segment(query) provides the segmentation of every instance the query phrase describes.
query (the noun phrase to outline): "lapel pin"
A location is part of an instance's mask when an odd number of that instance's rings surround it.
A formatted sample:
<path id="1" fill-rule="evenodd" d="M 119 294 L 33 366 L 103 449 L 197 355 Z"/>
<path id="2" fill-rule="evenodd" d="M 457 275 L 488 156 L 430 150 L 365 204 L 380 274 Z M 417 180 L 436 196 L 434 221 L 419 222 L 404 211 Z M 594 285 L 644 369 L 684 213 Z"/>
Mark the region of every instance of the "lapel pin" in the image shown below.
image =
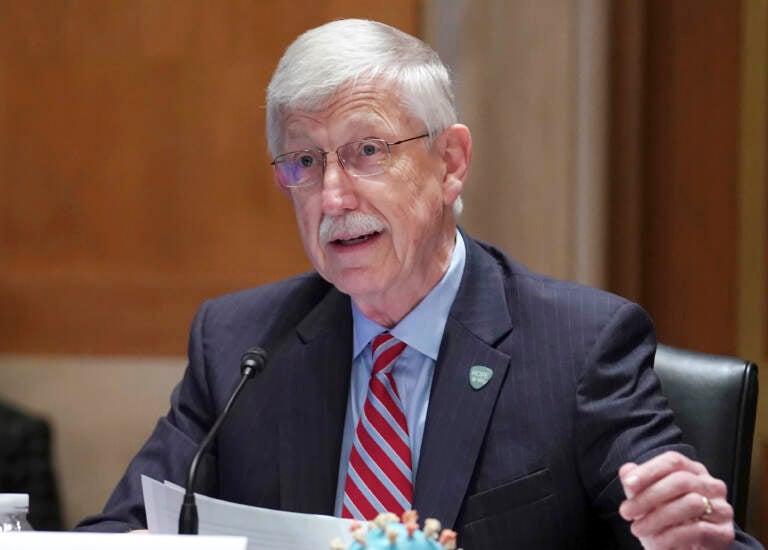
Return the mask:
<path id="1" fill-rule="evenodd" d="M 493 371 L 488 367 L 480 365 L 475 365 L 470 368 L 469 375 L 469 379 L 470 385 L 474 390 L 478 390 L 485 386 L 489 382 L 493 375 Z"/>

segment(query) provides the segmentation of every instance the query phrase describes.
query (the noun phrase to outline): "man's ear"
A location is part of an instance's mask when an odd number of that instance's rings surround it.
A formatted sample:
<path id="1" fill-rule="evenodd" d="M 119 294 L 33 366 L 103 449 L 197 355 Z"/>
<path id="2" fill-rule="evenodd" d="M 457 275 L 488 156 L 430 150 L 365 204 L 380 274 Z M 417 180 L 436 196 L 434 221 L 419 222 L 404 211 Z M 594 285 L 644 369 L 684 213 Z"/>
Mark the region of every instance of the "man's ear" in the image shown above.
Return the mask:
<path id="1" fill-rule="evenodd" d="M 452 205 L 462 192 L 464 182 L 468 174 L 472 153 L 472 141 L 469 129 L 464 124 L 454 124 L 445 130 L 440 137 L 441 145 L 441 154 L 445 170 L 442 183 L 445 205 Z"/>

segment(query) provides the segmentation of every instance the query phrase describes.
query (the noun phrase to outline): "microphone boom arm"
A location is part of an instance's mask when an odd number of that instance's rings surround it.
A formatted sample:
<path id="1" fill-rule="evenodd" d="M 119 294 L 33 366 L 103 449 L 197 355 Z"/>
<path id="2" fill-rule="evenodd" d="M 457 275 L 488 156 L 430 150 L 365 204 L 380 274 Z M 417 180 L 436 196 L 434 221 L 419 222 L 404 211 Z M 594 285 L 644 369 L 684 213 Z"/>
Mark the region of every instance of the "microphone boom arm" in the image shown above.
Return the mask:
<path id="1" fill-rule="evenodd" d="M 194 493 L 194 489 L 196 482 L 198 464 L 204 452 L 208 450 L 220 427 L 228 415 L 230 410 L 247 382 L 264 369 L 266 358 L 266 352 L 260 348 L 253 348 L 244 353 L 241 359 L 241 378 L 226 405 L 203 440 L 192 460 L 189 471 L 182 506 L 180 510 L 178 530 L 179 534 L 198 534 L 198 516 Z"/>

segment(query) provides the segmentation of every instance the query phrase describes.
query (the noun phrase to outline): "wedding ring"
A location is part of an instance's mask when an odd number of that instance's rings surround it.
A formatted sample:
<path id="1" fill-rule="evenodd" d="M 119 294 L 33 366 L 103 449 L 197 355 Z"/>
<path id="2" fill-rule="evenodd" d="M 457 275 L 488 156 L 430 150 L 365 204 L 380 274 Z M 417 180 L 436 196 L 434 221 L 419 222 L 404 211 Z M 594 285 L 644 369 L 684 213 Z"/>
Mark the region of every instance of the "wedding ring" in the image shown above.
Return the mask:
<path id="1" fill-rule="evenodd" d="M 712 503 L 711 502 L 709 498 L 705 496 L 700 497 L 702 498 L 705 508 L 701 516 L 702 519 L 706 518 L 712 515 L 713 511 Z"/>

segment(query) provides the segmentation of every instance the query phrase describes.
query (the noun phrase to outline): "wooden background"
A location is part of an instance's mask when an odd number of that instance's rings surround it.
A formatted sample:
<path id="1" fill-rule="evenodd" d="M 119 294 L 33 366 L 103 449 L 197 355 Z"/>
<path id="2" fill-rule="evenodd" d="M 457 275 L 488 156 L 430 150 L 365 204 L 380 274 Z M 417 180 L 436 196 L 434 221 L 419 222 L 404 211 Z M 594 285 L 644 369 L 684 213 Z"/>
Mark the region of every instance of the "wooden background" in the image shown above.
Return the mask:
<path id="1" fill-rule="evenodd" d="M 44 353 L 184 354 L 188 322 L 202 299 L 308 270 L 289 203 L 273 183 L 264 136 L 264 91 L 282 51 L 301 31 L 337 17 L 367 16 L 417 33 L 419 10 L 415 0 L 282 2 L 278 1 L 62 0 L 0 1 L 0 217 L 0 351 Z"/>
<path id="2" fill-rule="evenodd" d="M 740 56 L 742 43 L 741 10 L 717 0 L 695 2 L 652 0 L 644 2 L 619 2 L 614 6 L 613 37 L 611 144 L 611 216 L 609 278 L 612 289 L 641 303 L 654 317 L 660 339 L 669 344 L 723 354 L 738 354 L 739 216 L 739 172 Z"/>

